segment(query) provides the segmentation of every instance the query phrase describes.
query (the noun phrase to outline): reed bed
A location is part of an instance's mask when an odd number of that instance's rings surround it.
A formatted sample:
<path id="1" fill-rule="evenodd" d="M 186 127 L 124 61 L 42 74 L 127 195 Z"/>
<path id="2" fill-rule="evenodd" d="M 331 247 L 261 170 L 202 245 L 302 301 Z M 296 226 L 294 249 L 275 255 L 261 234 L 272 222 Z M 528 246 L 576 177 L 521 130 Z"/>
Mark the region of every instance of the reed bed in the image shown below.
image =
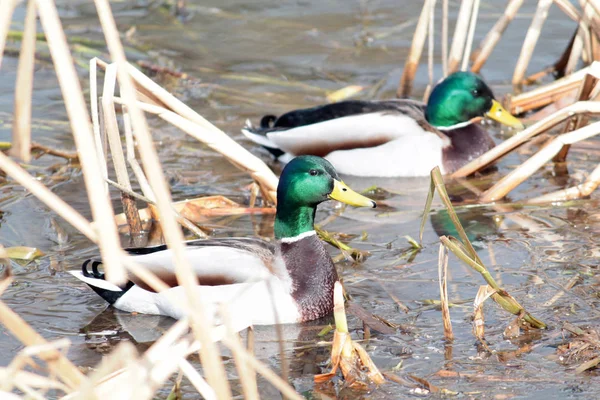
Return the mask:
<path id="1" fill-rule="evenodd" d="M 571 145 L 598 135 L 600 126 L 589 121 L 598 114 L 600 87 L 598 81 L 600 70 L 598 46 L 600 35 L 600 2 L 596 0 L 583 0 L 576 4 L 564 1 L 540 0 L 524 40 L 518 60 L 513 71 L 512 82 L 515 94 L 507 97 L 506 105 L 513 113 L 520 114 L 546 107 L 540 115 L 539 120 L 453 173 L 450 177 L 457 179 L 467 177 L 495 163 L 535 137 L 550 135 L 538 152 L 479 195 L 479 201 L 485 203 L 502 201 L 510 192 L 550 162 L 561 164 L 567 159 Z M 456 24 L 448 59 L 443 54 L 444 75 L 460 69 L 469 69 L 469 58 L 471 61 L 470 70 L 480 72 L 523 3 L 521 0 L 509 0 L 504 12 L 470 57 L 472 41 L 472 30 L 477 14 L 479 2 L 470 0 L 461 2 L 458 12 L 458 20 L 463 22 Z M 574 34 L 562 57 L 550 67 L 526 77 L 526 73 L 545 23 L 549 10 L 555 4 L 573 23 Z M 600 165 L 587 174 L 586 179 L 578 185 L 532 198 L 521 200 L 526 203 L 542 203 L 566 201 L 586 197 L 593 193 L 600 184 Z M 427 33 L 427 30 L 417 30 L 398 90 L 398 96 L 409 96 Z M 561 78 L 522 93 L 523 88 L 538 82 L 551 72 Z M 434 13 L 434 7 L 428 3 L 424 5 L 419 25 L 426 25 L 426 17 Z M 443 26 L 447 25 L 447 13 L 443 13 L 442 42 L 446 40 Z M 560 134 L 553 136 L 560 124 L 564 125 Z M 575 71 L 578 64 L 584 64 L 582 69 Z M 430 28 L 429 36 L 434 34 Z"/>
<path id="2" fill-rule="evenodd" d="M 139 181 L 144 197 L 158 209 L 163 236 L 174 255 L 178 281 L 186 289 L 186 300 L 171 299 L 187 312 L 188 318 L 178 322 L 144 354 L 138 354 L 131 344 L 123 343 L 89 376 L 85 376 L 64 356 L 68 340 L 46 341 L 4 303 L 0 301 L 0 320 L 26 347 L 0 374 L 3 394 L 16 390 L 32 398 L 44 398 L 47 391 L 52 390 L 61 398 L 152 398 L 170 376 L 178 372 L 186 376 L 202 396 L 208 399 L 228 399 L 232 394 L 216 342 L 220 340 L 233 351 L 240 366 L 242 385 L 250 399 L 256 387 L 256 373 L 262 375 L 289 398 L 299 398 L 291 386 L 257 360 L 240 345 L 232 331 L 222 326 L 214 328 L 203 312 L 203 301 L 197 290 L 197 280 L 183 254 L 183 236 L 178 219 L 187 227 L 193 225 L 174 210 L 167 184 L 145 118 L 145 112 L 153 112 L 222 153 L 236 165 L 254 178 L 266 201 L 275 203 L 277 179 L 267 166 L 236 143 L 221 131 L 127 63 L 108 1 L 100 0 L 95 2 L 113 63 L 107 64 L 95 59 L 90 62 L 90 85 L 92 117 L 88 111 L 54 2 L 29 0 L 15 95 L 15 123 L 11 153 L 26 162 L 31 156 L 31 94 L 36 33 L 34 20 L 39 16 L 54 64 L 70 122 L 94 220 L 90 222 L 7 156 L 0 152 L 0 168 L 78 230 L 98 245 L 105 264 L 107 279 L 117 284 L 125 282 L 128 274 L 135 274 L 158 292 L 168 287 L 158 278 L 134 263 L 121 248 L 115 216 L 108 195 L 107 158 L 110 151 L 116 173 L 128 226 L 133 237 L 141 231 L 140 216 L 133 198 L 128 163 Z M 2 53 L 12 12 L 17 2 L 2 2 L 0 57 Z M 193 352 L 199 353 L 204 368 L 206 381 L 185 358 Z M 126 156 L 117 121 L 118 107 L 124 114 Z M 105 69 L 101 98 L 97 101 L 97 65 Z M 10 284 L 11 277 L 2 280 L 2 290 Z M 141 158 L 141 166 L 136 157 L 134 138 Z M 121 97 L 114 97 L 117 81 Z M 242 328 L 239 321 L 235 321 L 235 332 Z M 35 373 L 25 371 L 24 367 L 34 367 Z"/>
<path id="3" fill-rule="evenodd" d="M 0 368 L 0 395 L 44 399 L 48 393 L 67 399 L 86 398 L 151 399 L 172 375 L 185 376 L 201 396 L 207 399 L 230 399 L 233 395 L 220 354 L 220 345 L 232 351 L 244 398 L 259 399 L 257 375 L 261 375 L 287 398 L 302 398 L 287 381 L 263 364 L 240 341 L 236 332 L 247 327 L 243 321 L 228 321 L 226 307 L 222 312 L 225 324 L 214 327 L 205 314 L 202 293 L 197 291 L 197 279 L 184 255 L 182 226 L 201 236 L 206 235 L 185 210 L 187 204 L 174 204 L 146 120 L 146 114 L 161 118 L 219 153 L 254 180 L 253 194 L 260 192 L 266 205 L 276 204 L 277 176 L 258 158 L 254 156 L 219 129 L 127 62 L 108 0 L 94 0 L 110 54 L 111 63 L 95 58 L 89 62 L 91 114 L 88 110 L 54 1 L 28 0 L 15 92 L 15 114 L 11 155 L 27 162 L 35 149 L 60 155 L 54 149 L 42 148 L 31 141 L 31 99 L 36 40 L 40 40 L 35 21 L 39 17 L 59 81 L 78 153 L 61 155 L 80 161 L 93 218 L 89 221 L 9 157 L 0 151 L 0 168 L 99 247 L 109 281 L 120 284 L 132 273 L 158 292 L 168 288 L 163 281 L 134 262 L 120 247 L 117 221 L 124 221 L 134 242 L 145 218 L 159 219 L 163 237 L 173 254 L 178 282 L 185 288 L 187 297 L 170 299 L 186 312 L 187 317 L 177 322 L 142 355 L 129 343 L 121 343 L 90 375 L 84 375 L 66 356 L 69 340 L 47 341 L 0 299 L 0 322 L 26 346 L 7 367 Z M 600 113 L 600 69 L 598 45 L 600 1 L 584 0 L 578 7 L 569 2 L 540 0 L 512 77 L 516 93 L 534 80 L 525 74 L 550 6 L 555 3 L 574 23 L 574 37 L 564 55 L 565 61 L 532 76 L 536 79 L 551 71 L 564 75 L 563 79 L 511 97 L 508 107 L 518 114 L 567 99 L 569 105 L 548 115 L 451 175 L 460 180 L 490 165 L 528 141 L 565 122 L 564 129 L 529 160 L 478 196 L 482 202 L 499 201 L 549 161 L 562 162 L 568 157 L 569 146 L 600 133 L 600 122 L 589 123 L 590 117 Z M 444 335 L 448 343 L 456 340 L 451 327 L 448 294 L 448 250 L 481 275 L 486 284 L 479 289 L 474 306 L 474 334 L 484 345 L 483 306 L 488 297 L 517 318 L 507 325 L 507 337 L 518 327 L 545 329 L 545 323 L 532 315 L 494 279 L 473 248 L 454 211 L 438 169 L 433 171 L 420 236 L 436 189 L 459 233 L 459 238 L 442 236 L 439 254 L 439 281 Z M 442 0 L 442 62 L 444 75 L 462 68 L 480 71 L 524 1 L 510 0 L 502 16 L 471 55 L 480 5 L 480 0 L 463 0 L 459 10 L 459 20 L 470 22 L 457 24 L 448 52 L 448 0 Z M 327 382 L 340 369 L 349 383 L 364 388 L 366 383 L 383 384 L 386 379 L 411 387 L 423 387 L 432 392 L 446 392 L 422 379 L 411 376 L 412 382 L 388 372 L 381 374 L 361 345 L 350 340 L 340 283 L 336 284 L 336 327 L 332 355 L 332 372 L 315 377 L 317 382 Z M 425 42 L 428 42 L 430 88 L 433 84 L 433 42 L 436 0 L 425 1 L 398 90 L 400 96 L 409 96 Z M 531 202 L 552 202 L 589 196 L 600 183 L 600 164 L 581 185 L 527 200 Z M 0 66 L 12 15 L 17 1 L 7 0 L 0 3 Z M 108 196 L 111 186 L 120 191 L 124 214 L 116 217 Z M 353 86 L 329 94 L 330 101 L 361 91 L 363 87 Z M 323 236 L 357 258 L 366 254 L 347 247 L 325 232 Z M 236 212 L 269 212 L 266 208 L 256 209 L 253 200 L 249 207 L 228 204 Z M 203 377 L 187 359 L 193 353 L 199 354 L 205 375 Z M 10 273 L 0 283 L 0 294 L 12 283 Z M 109 158 L 116 173 L 116 183 L 108 179 Z M 135 198 L 148 202 L 148 210 L 137 210 Z M 135 177 L 142 193 L 134 193 L 131 176 Z M 100 69 L 104 72 L 101 90 L 97 87 Z M 124 135 L 119 131 L 118 115 L 123 121 Z M 580 59 L 586 67 L 574 71 Z M 0 260 L 7 254 L 0 247 Z"/>

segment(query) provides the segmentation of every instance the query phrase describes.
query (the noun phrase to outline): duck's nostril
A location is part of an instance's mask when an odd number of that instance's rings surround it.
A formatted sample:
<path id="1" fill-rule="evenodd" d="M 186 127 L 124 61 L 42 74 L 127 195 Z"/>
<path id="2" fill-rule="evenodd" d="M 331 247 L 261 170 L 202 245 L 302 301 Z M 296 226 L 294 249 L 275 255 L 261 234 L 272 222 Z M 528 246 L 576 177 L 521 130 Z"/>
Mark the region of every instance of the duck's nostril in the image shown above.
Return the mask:
<path id="1" fill-rule="evenodd" d="M 342 191 L 346 192 L 347 190 L 347 188 L 342 188 Z"/>

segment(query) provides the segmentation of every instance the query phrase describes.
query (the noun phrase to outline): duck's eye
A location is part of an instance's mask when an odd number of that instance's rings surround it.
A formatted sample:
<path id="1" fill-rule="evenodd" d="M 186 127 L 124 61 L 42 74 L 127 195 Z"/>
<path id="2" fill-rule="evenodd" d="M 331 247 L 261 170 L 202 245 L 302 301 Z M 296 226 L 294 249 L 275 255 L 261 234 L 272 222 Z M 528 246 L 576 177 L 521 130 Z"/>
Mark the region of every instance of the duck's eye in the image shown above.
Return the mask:
<path id="1" fill-rule="evenodd" d="M 472 92 L 473 96 L 478 96 L 480 93 L 481 92 L 477 89 L 473 89 Z"/>
<path id="2" fill-rule="evenodd" d="M 315 176 L 319 175 L 319 171 L 315 169 L 311 169 L 309 172 L 311 176 Z"/>

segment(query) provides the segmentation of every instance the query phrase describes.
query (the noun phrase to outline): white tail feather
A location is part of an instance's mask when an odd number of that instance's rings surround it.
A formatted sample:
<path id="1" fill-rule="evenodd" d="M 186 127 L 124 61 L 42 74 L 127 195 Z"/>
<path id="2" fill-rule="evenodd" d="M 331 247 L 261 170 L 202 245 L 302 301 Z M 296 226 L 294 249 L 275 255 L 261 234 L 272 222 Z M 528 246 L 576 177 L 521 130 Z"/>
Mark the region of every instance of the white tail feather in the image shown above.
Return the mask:
<path id="1" fill-rule="evenodd" d="M 264 135 L 258 134 L 251 131 L 252 127 L 247 125 L 243 129 L 242 127 L 241 131 L 244 135 L 246 137 L 253 142 L 265 147 L 277 149 L 279 148 L 274 142 L 270 141 L 268 137 Z"/>
<path id="2" fill-rule="evenodd" d="M 123 290 L 116 285 L 102 279 L 86 277 L 81 271 L 67 271 L 72 275 L 78 279 L 92 286 L 98 287 L 106 290 L 119 292 Z"/>

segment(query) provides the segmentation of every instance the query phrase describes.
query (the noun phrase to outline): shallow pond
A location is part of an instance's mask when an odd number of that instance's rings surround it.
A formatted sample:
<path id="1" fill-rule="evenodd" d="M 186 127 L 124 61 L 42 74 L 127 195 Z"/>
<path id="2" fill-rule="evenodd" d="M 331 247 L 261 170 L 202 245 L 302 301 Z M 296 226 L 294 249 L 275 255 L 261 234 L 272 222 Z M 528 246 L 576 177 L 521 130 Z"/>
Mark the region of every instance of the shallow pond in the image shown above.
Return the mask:
<path id="1" fill-rule="evenodd" d="M 387 371 L 398 366 L 397 375 L 415 375 L 467 398 L 599 398 L 600 387 L 595 373 L 578 375 L 552 358 L 563 339 L 560 329 L 564 322 L 597 325 L 599 316 L 595 276 L 600 236 L 598 196 L 561 206 L 502 211 L 487 207 L 458 207 L 459 214 L 473 237 L 480 256 L 499 282 L 531 312 L 550 326 L 548 331 L 525 334 L 509 342 L 501 334 L 513 317 L 488 300 L 485 307 L 486 338 L 493 354 L 482 348 L 471 332 L 472 302 L 483 279 L 451 256 L 449 289 L 455 340 L 449 346 L 444 340 L 440 310 L 430 302 L 440 298 L 437 279 L 438 235 L 450 233 L 448 219 L 437 200 L 425 230 L 423 251 L 412 253 L 405 235 L 418 237 L 419 222 L 429 184 L 429 179 L 363 179 L 345 178 L 357 190 L 377 185 L 387 191 L 380 211 L 340 209 L 330 203 L 319 208 L 318 221 L 338 213 L 326 226 L 328 230 L 367 236 L 350 244 L 372 252 L 364 263 L 340 262 L 338 266 L 347 288 L 356 303 L 402 328 L 394 335 L 373 334 L 365 346 L 380 369 Z M 159 82 L 256 154 L 271 163 L 270 155 L 243 139 L 239 131 L 247 117 L 255 121 L 263 115 L 323 103 L 328 92 L 353 84 L 365 86 L 362 98 L 393 98 L 421 6 L 420 2 L 391 0 L 346 2 L 307 0 L 290 2 L 262 1 L 190 1 L 188 19 L 183 23 L 157 2 L 113 2 L 120 32 L 131 30 L 127 42 L 129 59 L 180 70 L 188 75 L 187 81 L 161 76 Z M 25 245 L 41 248 L 47 256 L 27 265 L 14 264 L 15 282 L 2 299 L 46 338 L 68 337 L 73 341 L 68 356 L 79 366 L 94 366 L 112 346 L 122 340 L 132 340 L 143 350 L 156 338 L 149 334 L 170 325 L 169 319 L 129 315 L 107 309 L 104 301 L 64 271 L 78 268 L 82 260 L 97 253 L 96 247 L 17 185 L 0 181 L 0 242 L 5 246 Z M 150 120 L 159 153 L 176 199 L 219 193 L 246 202 L 249 178 L 204 146 L 156 119 Z M 72 139 L 53 69 L 40 48 L 34 87 L 34 140 L 53 147 L 73 149 Z M 285 327 L 286 357 L 291 367 L 291 380 L 297 390 L 313 398 L 325 398 L 332 388 L 313 386 L 313 375 L 325 370 L 328 351 L 317 334 L 330 318 L 300 327 Z M 510 91 L 509 81 L 535 5 L 526 4 L 481 72 L 499 96 Z M 556 176 L 549 165 L 511 194 L 511 202 L 571 185 L 593 168 L 597 158 L 592 141 L 572 148 L 566 176 Z M 57 157 L 44 156 L 27 168 L 88 218 L 90 213 L 80 172 Z M 555 9 L 550 14 L 529 71 L 539 71 L 559 58 L 575 26 Z M 68 35 L 101 40 L 100 28 L 91 2 L 63 1 L 58 3 Z M 215 236 L 272 236 L 272 216 L 244 216 L 210 221 Z M 0 74 L 0 141 L 9 140 L 17 58 L 11 52 L 4 60 Z M 390 382 L 367 395 L 347 390 L 339 394 L 349 398 L 402 398 L 416 395 L 412 389 Z M 281 368 L 273 329 L 258 329 L 258 355 L 275 368 Z M 515 154 L 503 159 L 495 173 L 469 181 L 476 187 L 485 187 L 518 165 L 528 154 Z M 483 1 L 475 42 L 489 30 L 501 12 L 493 2 Z M 0 364 L 6 365 L 23 346 L 0 326 Z M 416 76 L 415 95 L 420 97 L 428 82 L 424 65 Z M 461 186 L 449 184 L 454 199 L 467 201 L 473 195 Z M 559 298 L 552 299 L 577 273 L 580 284 Z M 349 324 L 356 338 L 363 338 L 363 323 L 351 316 Z M 264 398 L 279 396 L 268 384 L 259 381 Z M 239 393 L 233 361 L 226 359 L 235 392 Z M 86 62 L 95 49 L 78 49 L 77 58 Z M 12 29 L 20 29 L 25 12 L 20 6 Z M 439 370 L 457 371 L 462 377 L 440 377 Z M 456 4 L 451 4 L 451 30 L 456 18 Z M 183 387 L 187 398 L 193 398 L 194 389 Z M 86 69 L 81 66 L 81 77 L 87 89 Z M 505 132 L 495 131 L 496 142 L 503 140 Z M 120 210 L 117 193 L 113 193 L 116 210 Z M 9 49 L 18 49 L 19 43 L 9 42 Z M 441 65 L 435 64 L 435 73 L 440 77 Z M 107 59 L 105 49 L 99 47 L 100 56 Z"/>

